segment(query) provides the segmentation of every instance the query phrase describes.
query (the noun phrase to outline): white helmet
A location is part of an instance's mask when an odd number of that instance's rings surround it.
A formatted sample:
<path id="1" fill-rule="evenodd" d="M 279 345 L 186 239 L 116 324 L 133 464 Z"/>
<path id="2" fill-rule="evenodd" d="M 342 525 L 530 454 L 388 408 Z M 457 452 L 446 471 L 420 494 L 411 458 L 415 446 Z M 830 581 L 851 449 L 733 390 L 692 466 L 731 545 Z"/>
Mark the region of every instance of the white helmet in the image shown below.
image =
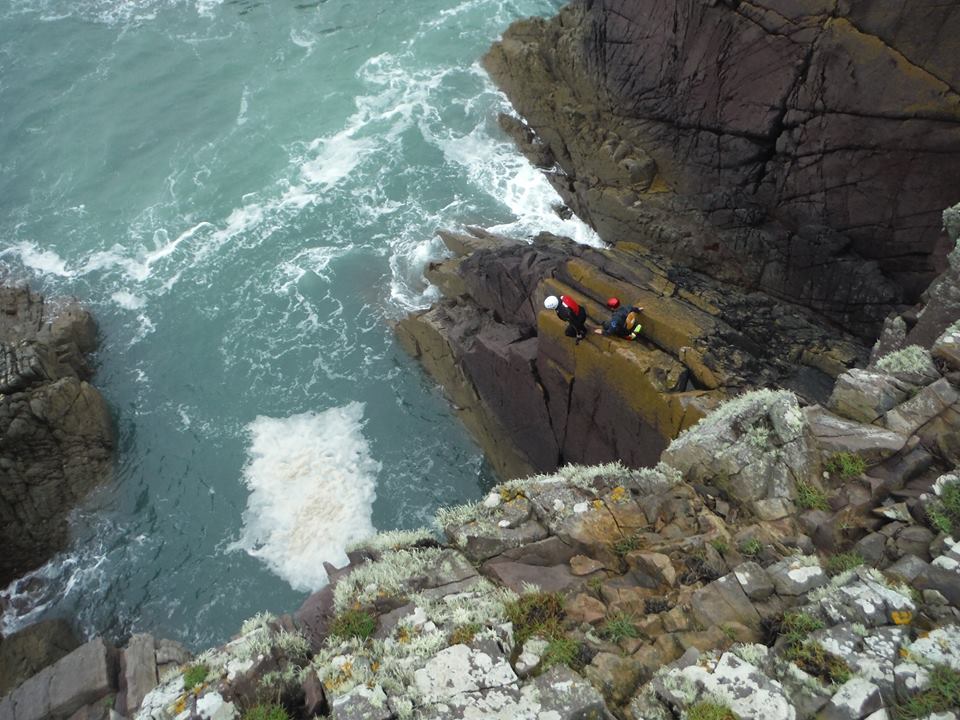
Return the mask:
<path id="1" fill-rule="evenodd" d="M 552 310 L 557 308 L 559 304 L 559 300 L 556 296 L 552 295 L 547 297 L 544 301 L 544 307 L 547 309 Z"/>

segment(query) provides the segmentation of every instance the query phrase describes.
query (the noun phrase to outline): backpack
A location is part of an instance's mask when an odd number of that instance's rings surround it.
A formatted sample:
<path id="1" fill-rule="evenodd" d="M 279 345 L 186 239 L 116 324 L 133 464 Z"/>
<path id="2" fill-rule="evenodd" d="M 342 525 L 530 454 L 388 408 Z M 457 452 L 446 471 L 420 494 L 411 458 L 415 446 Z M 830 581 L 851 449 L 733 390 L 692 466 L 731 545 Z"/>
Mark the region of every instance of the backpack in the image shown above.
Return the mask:
<path id="1" fill-rule="evenodd" d="M 630 313 L 630 308 L 626 307 L 619 307 L 613 314 L 608 324 L 608 330 L 609 334 L 621 335 L 627 332 L 627 320 Z"/>

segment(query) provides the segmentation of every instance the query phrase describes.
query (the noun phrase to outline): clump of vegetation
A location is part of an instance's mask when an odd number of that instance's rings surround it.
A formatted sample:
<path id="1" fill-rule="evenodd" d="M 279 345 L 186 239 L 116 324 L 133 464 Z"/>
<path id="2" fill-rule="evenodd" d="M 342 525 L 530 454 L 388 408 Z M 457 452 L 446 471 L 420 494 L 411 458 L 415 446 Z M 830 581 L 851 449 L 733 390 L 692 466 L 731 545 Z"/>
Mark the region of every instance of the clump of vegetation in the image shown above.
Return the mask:
<path id="1" fill-rule="evenodd" d="M 825 569 L 828 575 L 832 577 L 853 569 L 865 563 L 863 556 L 856 552 L 852 551 L 851 552 L 839 553 L 832 556 L 828 559 L 825 565 Z"/>
<path id="2" fill-rule="evenodd" d="M 728 706 L 716 703 L 708 702 L 700 702 L 687 709 L 686 716 L 687 720 L 740 720 L 738 715 L 735 714 Z"/>
<path id="3" fill-rule="evenodd" d="M 853 676 L 848 664 L 840 657 L 826 650 L 820 643 L 813 641 L 807 641 L 791 645 L 787 650 L 786 657 L 805 672 L 825 682 L 839 685 L 845 683 Z"/>
<path id="4" fill-rule="evenodd" d="M 590 578 L 587 582 L 587 585 L 590 590 L 599 596 L 601 595 L 604 578 L 598 576 Z"/>
<path id="5" fill-rule="evenodd" d="M 639 637 L 639 633 L 635 625 L 635 621 L 633 617 L 627 614 L 620 612 L 610 617 L 603 625 L 599 631 L 602 637 L 613 642 L 618 642 L 623 639 Z"/>
<path id="6" fill-rule="evenodd" d="M 812 484 L 804 481 L 798 481 L 796 485 L 796 501 L 798 506 L 804 509 L 810 509 L 827 510 L 829 507 L 826 494 L 823 490 Z"/>
<path id="7" fill-rule="evenodd" d="M 343 639 L 356 638 L 362 640 L 369 638 L 376 631 L 376 618 L 366 611 L 357 609 L 349 609 L 336 616 L 330 626 L 330 634 Z"/>
<path id="8" fill-rule="evenodd" d="M 632 551 L 640 548 L 641 544 L 640 537 L 636 534 L 631 534 L 620 538 L 611 544 L 611 548 L 616 555 L 622 558 Z"/>
<path id="9" fill-rule="evenodd" d="M 259 704 L 252 707 L 244 713 L 243 720 L 290 720 L 290 717 L 286 709 L 280 705 L 271 703 L 270 705 Z"/>
<path id="10" fill-rule="evenodd" d="M 894 713 L 897 720 L 911 720 L 928 716 L 935 713 L 953 710 L 960 706 L 960 672 L 944 665 L 939 665 L 932 668 L 929 672 L 929 683 L 927 687 L 903 703 L 896 706 Z"/>
<path id="11" fill-rule="evenodd" d="M 467 645 L 472 642 L 476 634 L 480 632 L 482 628 L 480 624 L 476 623 L 457 626 L 449 636 L 449 645 L 455 645 L 462 644 Z"/>
<path id="12" fill-rule="evenodd" d="M 785 657 L 805 672 L 826 682 L 837 684 L 841 684 L 849 680 L 852 675 L 850 668 L 843 659 L 826 650 L 819 642 L 809 640 L 809 635 L 815 631 L 825 627 L 822 621 L 802 611 L 793 611 L 785 614 L 780 624 L 780 634 L 786 641 Z"/>
<path id="13" fill-rule="evenodd" d="M 547 640 L 548 645 L 542 656 L 540 666 L 541 671 L 558 664 L 565 664 L 575 669 L 582 669 L 583 663 L 580 658 L 581 648 L 578 642 L 568 636 L 563 626 L 565 615 L 563 595 L 559 593 L 534 592 L 522 595 L 517 599 L 506 604 L 506 616 L 513 624 L 513 630 L 515 646 L 520 649 L 530 637 L 538 636 Z"/>
<path id="14" fill-rule="evenodd" d="M 716 551 L 721 554 L 725 554 L 728 552 L 729 548 L 727 541 L 722 538 L 716 538 L 710 541 L 711 544 Z"/>
<path id="15" fill-rule="evenodd" d="M 564 602 L 563 596 L 559 593 L 536 592 L 522 595 L 505 606 L 508 619 L 513 623 L 514 642 L 520 647 L 531 637 L 538 635 L 548 640 L 563 636 L 562 622 L 565 617 Z"/>
<path id="16" fill-rule="evenodd" d="M 779 634 L 785 638 L 788 644 L 793 645 L 804 641 L 809 634 L 825 627 L 823 622 L 817 618 L 801 611 L 787 612 L 783 617 L 780 623 Z"/>
<path id="17" fill-rule="evenodd" d="M 927 514 L 931 524 L 935 529 L 948 535 L 952 535 L 960 526 L 960 481 L 948 481 L 943 483 L 939 491 L 939 496 L 927 507 Z"/>
<path id="18" fill-rule="evenodd" d="M 763 549 L 763 545 L 759 539 L 751 537 L 743 541 L 739 544 L 739 551 L 743 556 L 754 557 L 760 554 Z"/>
<path id="19" fill-rule="evenodd" d="M 209 673 L 209 668 L 206 664 L 189 665 L 184 671 L 183 676 L 184 691 L 190 691 L 204 683 Z"/>
<path id="20" fill-rule="evenodd" d="M 555 665 L 566 665 L 576 670 L 582 669 L 583 664 L 580 660 L 580 646 L 578 642 L 567 636 L 551 638 L 541 658 L 540 670 L 544 671 Z"/>
<path id="21" fill-rule="evenodd" d="M 861 475 L 866 469 L 866 463 L 864 459 L 856 453 L 842 452 L 837 452 L 830 457 L 826 464 L 826 469 L 831 475 L 838 476 L 843 479 L 850 479 Z"/>

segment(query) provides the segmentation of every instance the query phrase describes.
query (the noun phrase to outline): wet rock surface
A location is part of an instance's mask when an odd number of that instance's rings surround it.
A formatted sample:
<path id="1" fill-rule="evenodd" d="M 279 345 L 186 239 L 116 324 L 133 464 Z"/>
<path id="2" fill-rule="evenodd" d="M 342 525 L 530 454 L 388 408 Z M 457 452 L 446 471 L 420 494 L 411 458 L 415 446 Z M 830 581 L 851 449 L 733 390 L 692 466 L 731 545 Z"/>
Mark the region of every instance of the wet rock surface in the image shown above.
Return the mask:
<path id="1" fill-rule="evenodd" d="M 5 550 L 0 556 L 0 585 L 41 564 L 66 543 L 66 514 L 95 486 L 109 475 L 114 437 L 109 410 L 99 392 L 87 382 L 93 373 L 87 355 L 96 348 L 96 328 L 91 315 L 73 302 L 52 303 L 26 288 L 0 287 L 0 540 Z"/>

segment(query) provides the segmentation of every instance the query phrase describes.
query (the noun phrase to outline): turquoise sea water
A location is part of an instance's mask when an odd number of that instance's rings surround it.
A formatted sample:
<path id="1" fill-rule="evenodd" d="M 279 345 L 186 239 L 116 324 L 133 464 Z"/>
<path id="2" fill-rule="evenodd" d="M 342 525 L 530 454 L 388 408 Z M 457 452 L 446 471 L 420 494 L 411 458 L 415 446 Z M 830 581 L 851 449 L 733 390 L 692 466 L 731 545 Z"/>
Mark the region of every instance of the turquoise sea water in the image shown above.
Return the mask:
<path id="1" fill-rule="evenodd" d="M 435 297 L 421 277 L 424 264 L 441 253 L 433 229 L 479 223 L 521 237 L 546 229 L 590 241 L 591 233 L 576 221 L 562 222 L 549 207 L 558 199 L 497 131 L 496 114 L 507 107 L 476 62 L 488 46 L 515 18 L 556 13 L 560 0 L 273 0 L 0 0 L 0 270 L 47 293 L 77 295 L 97 314 L 103 339 L 96 382 L 115 411 L 118 434 L 116 477 L 75 516 L 73 547 L 41 570 L 2 592 L 4 632 L 46 615 L 72 614 L 87 633 L 149 630 L 199 647 L 225 638 L 257 610 L 289 611 L 324 580 L 320 560 L 340 561 L 347 542 L 375 529 L 423 526 L 438 505 L 474 500 L 493 481 L 477 448 L 459 426 L 441 394 L 394 342 L 391 322 Z"/>

